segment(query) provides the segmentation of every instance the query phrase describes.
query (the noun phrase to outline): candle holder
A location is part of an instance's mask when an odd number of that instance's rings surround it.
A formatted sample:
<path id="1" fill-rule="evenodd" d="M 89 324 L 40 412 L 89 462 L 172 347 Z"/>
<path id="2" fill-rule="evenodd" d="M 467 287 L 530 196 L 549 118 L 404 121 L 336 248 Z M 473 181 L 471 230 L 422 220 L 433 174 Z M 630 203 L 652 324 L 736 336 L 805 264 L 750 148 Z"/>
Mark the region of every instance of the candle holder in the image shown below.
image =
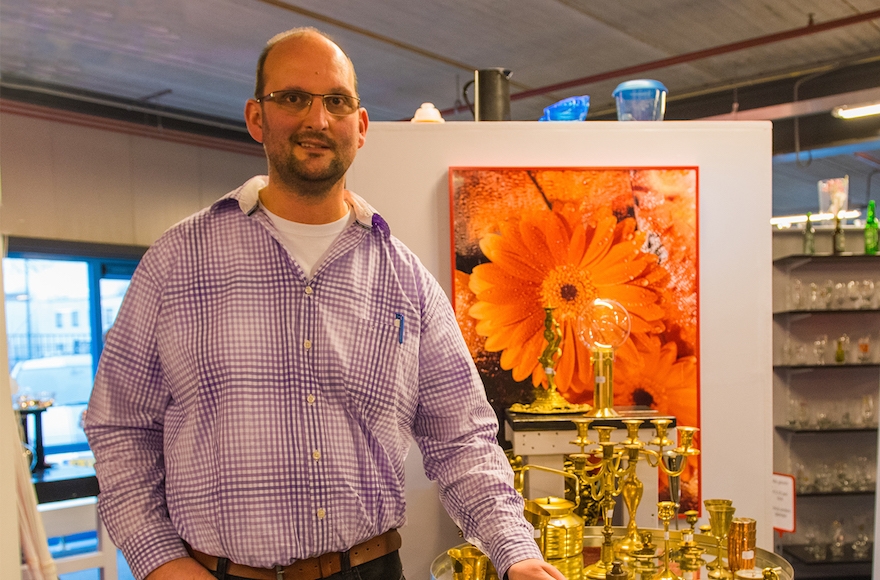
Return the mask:
<path id="1" fill-rule="evenodd" d="M 597 298 L 593 302 L 587 313 L 579 319 L 580 339 L 592 350 L 592 366 L 594 378 L 594 401 L 593 408 L 587 412 L 587 416 L 597 418 L 615 418 L 621 416 L 613 407 L 613 373 L 614 351 L 625 343 L 631 332 L 631 319 L 627 310 L 619 303 L 613 300 Z"/>
<path id="2" fill-rule="evenodd" d="M 670 556 L 669 525 L 670 522 L 677 512 L 674 502 L 668 501 L 662 501 L 658 503 L 658 516 L 663 523 L 664 531 L 664 543 L 663 570 L 654 577 L 654 580 L 682 580 L 681 577 L 672 572 L 669 567 Z"/>
<path id="3" fill-rule="evenodd" d="M 513 412 L 539 414 L 573 413 L 589 411 L 593 408 L 589 405 L 570 403 L 558 392 L 556 384 L 556 369 L 561 353 L 562 332 L 558 323 L 553 316 L 553 308 L 545 307 L 545 323 L 544 338 L 548 343 L 538 360 L 542 366 L 547 377 L 548 385 L 547 390 L 539 385 L 535 390 L 534 401 L 530 404 L 515 403 L 509 409 Z"/>

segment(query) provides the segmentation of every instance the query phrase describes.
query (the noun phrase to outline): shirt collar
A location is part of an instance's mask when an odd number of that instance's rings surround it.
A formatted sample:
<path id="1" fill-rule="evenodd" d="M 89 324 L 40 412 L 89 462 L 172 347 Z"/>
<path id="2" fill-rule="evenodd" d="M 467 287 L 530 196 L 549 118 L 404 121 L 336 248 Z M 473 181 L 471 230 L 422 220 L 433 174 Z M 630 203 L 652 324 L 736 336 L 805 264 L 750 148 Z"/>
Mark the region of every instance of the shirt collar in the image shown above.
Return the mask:
<path id="1" fill-rule="evenodd" d="M 381 215 L 360 196 L 345 189 L 344 199 L 354 211 L 356 223 L 366 229 L 376 229 L 388 238 L 390 234 L 390 228 Z M 236 200 L 242 212 L 250 217 L 259 207 L 259 191 L 268 185 L 268 176 L 255 176 L 244 183 L 241 187 L 220 199 L 217 203 L 230 199 Z"/>

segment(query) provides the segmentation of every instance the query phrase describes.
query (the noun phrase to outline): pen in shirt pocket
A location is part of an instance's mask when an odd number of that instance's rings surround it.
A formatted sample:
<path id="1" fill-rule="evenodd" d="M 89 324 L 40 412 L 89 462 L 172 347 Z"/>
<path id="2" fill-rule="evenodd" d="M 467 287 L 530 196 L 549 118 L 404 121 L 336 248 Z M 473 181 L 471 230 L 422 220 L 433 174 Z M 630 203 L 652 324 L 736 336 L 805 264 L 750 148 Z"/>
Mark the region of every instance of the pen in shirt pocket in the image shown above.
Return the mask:
<path id="1" fill-rule="evenodd" d="M 400 313 L 395 313 L 395 325 L 398 330 L 398 340 L 401 345 L 404 340 L 404 323 L 405 319 L 404 314 Z"/>

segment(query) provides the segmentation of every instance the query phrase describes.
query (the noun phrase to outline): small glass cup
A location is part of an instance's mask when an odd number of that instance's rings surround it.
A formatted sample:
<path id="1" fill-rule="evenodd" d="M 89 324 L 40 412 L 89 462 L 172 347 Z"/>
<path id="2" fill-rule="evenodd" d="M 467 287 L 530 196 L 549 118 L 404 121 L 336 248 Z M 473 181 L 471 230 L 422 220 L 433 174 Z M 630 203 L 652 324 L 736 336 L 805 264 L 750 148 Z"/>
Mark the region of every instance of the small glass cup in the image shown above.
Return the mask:
<path id="1" fill-rule="evenodd" d="M 862 301 L 862 308 L 867 309 L 872 307 L 875 288 L 874 280 L 866 279 L 860 283 L 860 293 Z"/>
<path id="2" fill-rule="evenodd" d="M 809 285 L 807 294 L 808 298 L 808 308 L 811 310 L 818 310 L 823 308 L 823 302 L 820 294 L 820 290 L 818 284 L 814 283 L 810 283 Z"/>
<path id="3" fill-rule="evenodd" d="M 807 543 L 805 549 L 808 554 L 816 561 L 823 561 L 827 559 L 827 551 L 828 545 L 819 539 L 815 530 L 812 529 L 807 532 L 805 538 Z"/>
<path id="4" fill-rule="evenodd" d="M 835 308 L 840 309 L 844 307 L 847 297 L 847 288 L 846 284 L 842 282 L 839 282 L 834 285 L 833 296 L 833 303 Z"/>
<path id="5" fill-rule="evenodd" d="M 796 463 L 794 471 L 796 486 L 797 493 L 810 493 L 815 491 L 814 479 L 806 466 L 802 463 Z"/>
<path id="6" fill-rule="evenodd" d="M 831 523 L 831 536 L 832 540 L 829 546 L 830 555 L 832 559 L 840 559 L 844 557 L 845 540 L 845 536 L 842 521 L 836 520 Z"/>
<path id="7" fill-rule="evenodd" d="M 824 309 L 829 309 L 832 307 L 834 292 L 834 282 L 828 278 L 821 285 L 819 289 L 819 297 L 820 307 Z"/>
<path id="8" fill-rule="evenodd" d="M 870 362 L 871 358 L 870 347 L 870 336 L 863 336 L 858 339 L 858 361 L 861 363 L 866 363 Z"/>
<path id="9" fill-rule="evenodd" d="M 835 426 L 834 421 L 830 413 L 826 410 L 821 410 L 816 412 L 816 425 L 817 429 L 824 430 L 832 429 Z"/>
<path id="10" fill-rule="evenodd" d="M 852 280 L 847 283 L 847 296 L 851 302 L 850 309 L 856 309 L 859 301 L 861 297 L 861 288 L 859 282 Z"/>
<path id="11" fill-rule="evenodd" d="M 790 307 L 795 310 L 803 308 L 804 304 L 804 291 L 802 282 L 798 279 L 794 279 L 791 283 L 789 296 L 790 302 Z"/>
<path id="12" fill-rule="evenodd" d="M 815 355 L 816 359 L 816 364 L 821 365 L 825 365 L 825 355 L 827 343 L 827 335 L 820 335 L 813 341 L 813 351 Z"/>
<path id="13" fill-rule="evenodd" d="M 823 493 L 829 493 L 833 491 L 835 482 L 828 464 L 821 464 L 815 476 L 815 483 L 816 491 Z"/>
<path id="14" fill-rule="evenodd" d="M 861 421 L 863 426 L 870 427 L 876 425 L 874 397 L 871 395 L 864 395 L 861 400 Z"/>

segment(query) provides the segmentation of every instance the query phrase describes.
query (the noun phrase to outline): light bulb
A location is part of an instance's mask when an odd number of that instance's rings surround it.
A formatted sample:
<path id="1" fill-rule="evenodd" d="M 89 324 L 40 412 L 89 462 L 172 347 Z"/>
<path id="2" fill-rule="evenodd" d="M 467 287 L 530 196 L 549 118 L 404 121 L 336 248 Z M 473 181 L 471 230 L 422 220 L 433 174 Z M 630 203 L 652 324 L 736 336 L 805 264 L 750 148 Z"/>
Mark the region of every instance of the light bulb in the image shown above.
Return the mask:
<path id="1" fill-rule="evenodd" d="M 626 308 L 616 301 L 608 299 L 596 298 L 589 309 L 579 317 L 579 335 L 584 344 L 591 348 L 617 349 L 625 343 L 631 331 L 631 318 Z"/>

